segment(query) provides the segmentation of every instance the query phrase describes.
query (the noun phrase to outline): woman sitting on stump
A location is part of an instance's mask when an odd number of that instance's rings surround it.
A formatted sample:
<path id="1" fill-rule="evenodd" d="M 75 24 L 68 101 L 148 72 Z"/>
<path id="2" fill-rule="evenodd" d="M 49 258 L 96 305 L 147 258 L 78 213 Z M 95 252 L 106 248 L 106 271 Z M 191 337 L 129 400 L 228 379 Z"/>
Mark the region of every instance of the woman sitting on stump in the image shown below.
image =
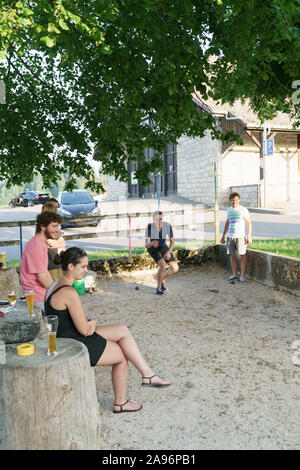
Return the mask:
<path id="1" fill-rule="evenodd" d="M 142 375 L 142 386 L 165 387 L 172 384 L 164 380 L 160 376 L 155 375 L 144 359 L 132 335 L 127 327 L 123 325 L 97 326 L 95 320 L 88 320 L 85 315 L 79 295 L 72 285 L 74 281 L 82 279 L 88 268 L 88 258 L 83 249 L 72 247 L 61 253 L 63 276 L 51 285 L 46 294 L 45 301 L 45 315 L 58 315 L 58 323 L 57 337 L 72 338 L 82 342 L 88 349 L 91 366 L 112 366 L 112 381 L 115 398 L 113 409 L 114 413 L 131 412 L 138 411 L 142 408 L 141 404 L 126 399 L 128 368 L 128 360 L 132 363 Z"/>

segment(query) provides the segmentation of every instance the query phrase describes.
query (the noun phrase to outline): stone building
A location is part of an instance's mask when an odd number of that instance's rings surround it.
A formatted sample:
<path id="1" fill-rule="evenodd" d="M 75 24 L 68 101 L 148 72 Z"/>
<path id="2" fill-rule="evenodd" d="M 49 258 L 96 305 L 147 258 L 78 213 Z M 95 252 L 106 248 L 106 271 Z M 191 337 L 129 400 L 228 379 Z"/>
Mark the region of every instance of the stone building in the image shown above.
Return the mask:
<path id="1" fill-rule="evenodd" d="M 266 123 L 267 139 L 273 139 L 273 154 L 266 157 L 266 167 L 263 158 L 263 127 L 256 115 L 246 106 L 237 101 L 233 106 L 225 105 L 218 105 L 212 101 L 203 103 L 194 96 L 193 101 L 199 112 L 210 112 L 215 116 L 217 124 L 224 130 L 231 130 L 241 136 L 244 145 L 230 144 L 224 144 L 220 141 L 212 139 L 209 131 L 203 138 L 193 139 L 182 136 L 179 140 L 177 145 L 168 145 L 163 157 L 165 164 L 165 175 L 152 175 L 153 184 L 147 188 L 140 187 L 139 183 L 135 178 L 136 163 L 128 163 L 129 183 L 122 183 L 109 176 L 107 180 L 109 200 L 149 197 L 157 198 L 159 190 L 162 197 L 174 194 L 211 206 L 215 204 L 215 194 L 217 193 L 218 204 L 222 207 L 229 205 L 228 196 L 233 191 L 238 191 L 241 195 L 244 205 L 251 207 L 280 207 L 288 202 L 300 203 L 300 129 L 293 129 L 292 123 L 287 115 L 279 112 L 276 118 Z M 145 159 L 151 158 L 151 149 L 145 149 Z M 266 169 L 266 178 L 264 182 L 264 165 Z"/>

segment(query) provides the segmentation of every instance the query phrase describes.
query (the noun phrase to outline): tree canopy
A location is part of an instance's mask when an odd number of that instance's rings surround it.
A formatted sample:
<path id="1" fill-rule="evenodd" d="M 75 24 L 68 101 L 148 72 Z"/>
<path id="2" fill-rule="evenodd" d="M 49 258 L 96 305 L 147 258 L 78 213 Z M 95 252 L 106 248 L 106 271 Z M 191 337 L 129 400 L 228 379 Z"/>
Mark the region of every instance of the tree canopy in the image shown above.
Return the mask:
<path id="1" fill-rule="evenodd" d="M 140 162 L 136 175 L 142 184 L 147 184 L 149 172 L 155 173 L 162 169 L 161 155 L 167 143 L 174 143 L 184 134 L 191 137 L 202 136 L 209 129 L 215 138 L 232 139 L 232 135 L 222 135 L 211 114 L 197 111 L 190 98 L 196 88 L 204 100 L 209 96 L 215 100 L 232 103 L 237 99 L 250 100 L 251 107 L 264 120 L 280 110 L 289 113 L 295 120 L 299 120 L 300 112 L 293 85 L 300 77 L 300 0 L 124 0 L 12 0 L 0 2 L 0 79 L 5 83 L 6 103 L 0 105 L 0 175 L 10 184 L 21 184 L 32 179 L 34 174 L 41 173 L 45 186 L 54 184 L 68 171 L 68 188 L 74 186 L 79 175 L 87 179 L 90 189 L 98 189 L 94 174 L 86 157 L 92 155 L 101 162 L 103 172 L 125 181 L 127 177 L 126 158 Z M 151 162 L 142 161 L 145 147 L 157 150 Z"/>

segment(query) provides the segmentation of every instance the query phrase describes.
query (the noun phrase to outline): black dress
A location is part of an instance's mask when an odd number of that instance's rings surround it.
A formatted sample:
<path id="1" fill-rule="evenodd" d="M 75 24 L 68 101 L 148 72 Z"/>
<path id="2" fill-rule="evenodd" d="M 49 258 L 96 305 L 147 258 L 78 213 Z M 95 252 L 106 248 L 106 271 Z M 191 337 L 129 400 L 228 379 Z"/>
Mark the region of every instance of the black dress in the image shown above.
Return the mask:
<path id="1" fill-rule="evenodd" d="M 95 366 L 103 353 L 106 346 L 107 340 L 95 332 L 93 335 L 85 337 L 79 333 L 75 326 L 71 316 L 68 309 L 62 310 L 57 310 L 53 308 L 50 304 L 50 300 L 52 295 L 64 287 L 71 287 L 68 285 L 64 285 L 59 287 L 51 293 L 45 302 L 45 316 L 55 315 L 58 317 L 58 321 L 57 338 L 72 338 L 81 342 L 87 347 L 89 353 L 91 366 Z"/>

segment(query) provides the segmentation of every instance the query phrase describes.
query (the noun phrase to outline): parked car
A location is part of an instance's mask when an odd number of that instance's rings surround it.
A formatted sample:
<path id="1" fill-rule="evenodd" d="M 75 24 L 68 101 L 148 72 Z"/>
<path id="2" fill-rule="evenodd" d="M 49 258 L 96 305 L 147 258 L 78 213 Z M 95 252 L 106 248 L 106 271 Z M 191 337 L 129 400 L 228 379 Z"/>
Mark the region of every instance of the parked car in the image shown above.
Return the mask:
<path id="1" fill-rule="evenodd" d="M 98 201 L 95 201 L 91 195 L 87 190 L 74 190 L 70 192 L 66 191 L 60 192 L 57 199 L 59 204 L 58 212 L 64 219 L 63 223 L 61 224 L 62 228 L 67 227 L 97 225 L 99 221 L 100 211 L 98 205 Z M 89 222 L 79 222 L 81 221 L 74 222 L 70 219 L 83 216 L 97 218 Z"/>
<path id="2" fill-rule="evenodd" d="M 49 201 L 50 197 L 48 193 L 44 193 L 39 191 L 26 191 L 17 196 L 15 196 L 10 200 L 9 205 L 11 207 L 20 207 L 18 206 L 28 207 L 33 206 L 37 204 L 43 204 Z"/>

